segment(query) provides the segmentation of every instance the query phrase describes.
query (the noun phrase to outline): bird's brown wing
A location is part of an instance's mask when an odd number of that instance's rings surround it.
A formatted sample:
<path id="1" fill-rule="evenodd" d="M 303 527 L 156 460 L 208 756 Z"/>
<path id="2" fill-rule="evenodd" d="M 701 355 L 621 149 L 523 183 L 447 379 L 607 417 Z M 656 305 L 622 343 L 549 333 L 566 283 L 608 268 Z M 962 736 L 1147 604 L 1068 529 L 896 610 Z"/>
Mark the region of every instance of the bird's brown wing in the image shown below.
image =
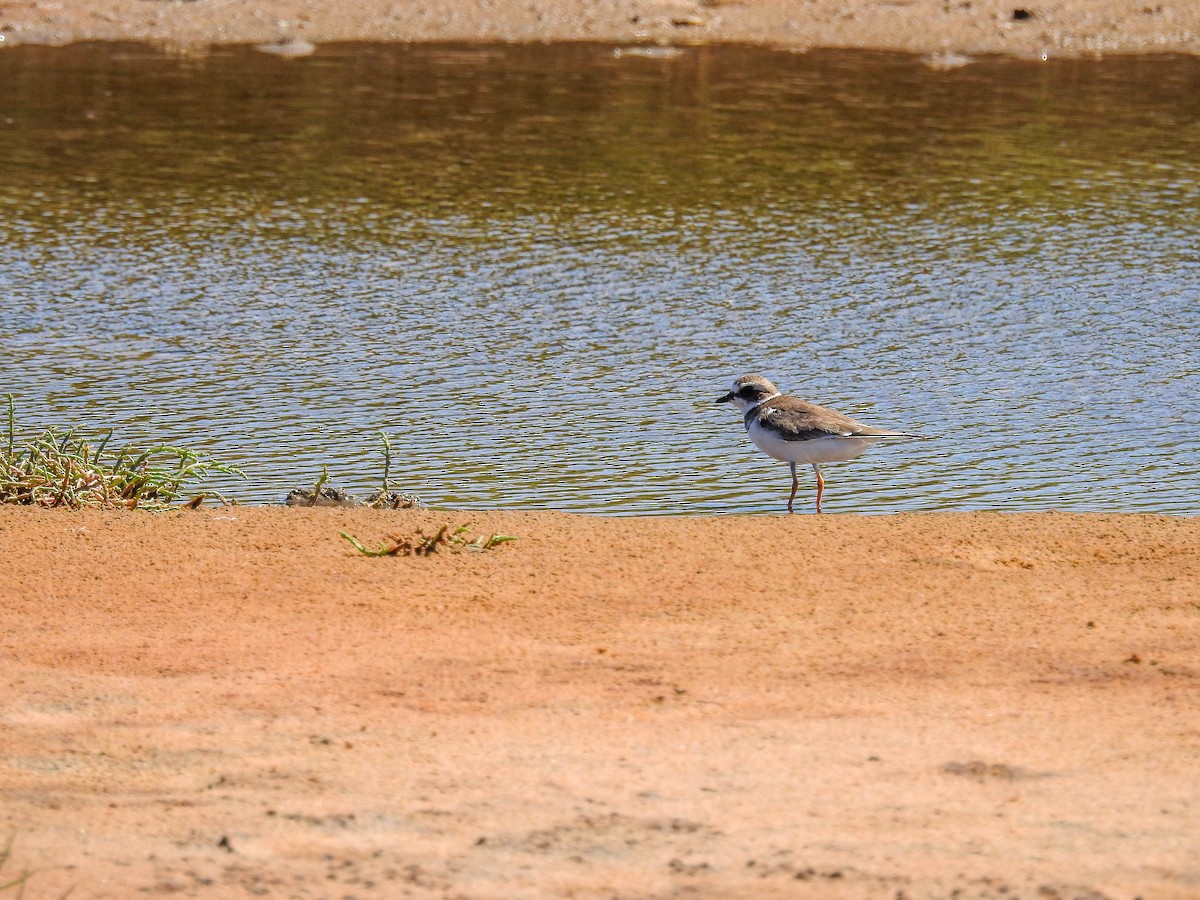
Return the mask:
<path id="1" fill-rule="evenodd" d="M 761 424 L 772 427 L 788 440 L 809 440 L 833 436 L 863 436 L 896 434 L 887 430 L 867 426 L 837 411 L 789 396 L 782 396 L 763 404 L 754 411 Z"/>

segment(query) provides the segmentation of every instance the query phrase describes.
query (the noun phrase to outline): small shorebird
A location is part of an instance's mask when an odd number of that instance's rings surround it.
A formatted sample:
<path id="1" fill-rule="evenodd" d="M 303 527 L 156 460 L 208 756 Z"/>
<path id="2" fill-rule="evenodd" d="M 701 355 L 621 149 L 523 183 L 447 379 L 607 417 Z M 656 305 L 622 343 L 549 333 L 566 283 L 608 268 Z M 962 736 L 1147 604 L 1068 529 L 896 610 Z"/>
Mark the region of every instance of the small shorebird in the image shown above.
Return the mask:
<path id="1" fill-rule="evenodd" d="M 811 464 L 817 476 L 816 512 L 820 513 L 824 482 L 820 469 L 822 463 L 851 460 L 863 453 L 879 440 L 891 438 L 913 438 L 919 435 L 866 426 L 839 412 L 783 394 L 772 382 L 760 375 L 744 375 L 735 380 L 730 391 L 715 402 L 732 402 L 743 412 L 746 430 L 754 444 L 767 455 L 788 463 L 793 478 L 787 509 L 791 514 L 798 485 L 796 465 L 800 463 Z"/>

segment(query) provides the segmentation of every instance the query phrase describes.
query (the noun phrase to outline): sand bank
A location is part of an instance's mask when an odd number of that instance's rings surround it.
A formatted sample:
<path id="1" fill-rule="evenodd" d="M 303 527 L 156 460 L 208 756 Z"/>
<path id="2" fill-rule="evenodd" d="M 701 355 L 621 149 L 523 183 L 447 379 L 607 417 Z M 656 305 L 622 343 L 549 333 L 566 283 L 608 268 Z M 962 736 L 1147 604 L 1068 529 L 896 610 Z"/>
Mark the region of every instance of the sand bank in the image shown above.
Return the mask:
<path id="1" fill-rule="evenodd" d="M 0 734 L 0 838 L 16 835 L 3 875 L 34 869 L 27 896 L 89 898 L 153 895 L 315 897 L 1195 897 L 1200 890 L 1200 520 L 1162 517 L 1046 514 L 602 519 L 556 514 L 236 508 L 155 514 L 0 509 Z M 520 539 L 486 552 L 369 559 L 337 535 L 344 529 L 368 542 L 470 522 L 472 534 L 509 533 Z"/>
<path id="2" fill-rule="evenodd" d="M 0 32 L 8 43 L 67 43 L 85 40 L 150 42 L 177 51 L 194 51 L 218 44 L 300 41 L 314 44 L 349 41 L 395 42 L 468 41 L 592 41 L 673 44 L 744 42 L 795 48 L 867 48 L 928 54 L 936 53 L 1076 56 L 1115 53 L 1195 53 L 1200 51 L 1200 5 L 1172 0 L 1123 0 L 1101 3 L 1090 0 L 750 0 L 558 0 L 552 3 L 515 0 L 251 0 L 89 0 L 80 3 L 46 0 L 7 0 L 0 4 Z"/>

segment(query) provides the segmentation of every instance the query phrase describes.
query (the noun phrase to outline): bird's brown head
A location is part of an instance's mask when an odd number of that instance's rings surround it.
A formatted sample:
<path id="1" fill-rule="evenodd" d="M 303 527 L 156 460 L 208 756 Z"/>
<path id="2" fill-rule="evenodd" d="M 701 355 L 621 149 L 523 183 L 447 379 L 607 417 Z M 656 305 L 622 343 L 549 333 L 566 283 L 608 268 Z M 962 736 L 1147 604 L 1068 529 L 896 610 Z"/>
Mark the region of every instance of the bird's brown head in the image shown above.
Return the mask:
<path id="1" fill-rule="evenodd" d="M 732 402 L 740 409 L 745 411 L 774 396 L 779 395 L 779 391 L 773 383 L 763 376 L 753 374 L 741 376 L 734 381 L 730 391 L 716 400 L 717 403 Z"/>

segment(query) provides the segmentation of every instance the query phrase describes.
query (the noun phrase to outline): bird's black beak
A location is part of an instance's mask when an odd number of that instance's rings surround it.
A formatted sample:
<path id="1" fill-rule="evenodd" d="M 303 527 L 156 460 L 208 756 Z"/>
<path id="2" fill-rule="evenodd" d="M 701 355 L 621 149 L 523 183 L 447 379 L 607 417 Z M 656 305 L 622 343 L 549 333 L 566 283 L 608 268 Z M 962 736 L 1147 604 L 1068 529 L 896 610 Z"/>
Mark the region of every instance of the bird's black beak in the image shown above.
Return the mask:
<path id="1" fill-rule="evenodd" d="M 723 403 L 728 402 L 732 400 L 734 396 L 734 392 L 730 391 L 715 401 L 717 403 Z"/>

